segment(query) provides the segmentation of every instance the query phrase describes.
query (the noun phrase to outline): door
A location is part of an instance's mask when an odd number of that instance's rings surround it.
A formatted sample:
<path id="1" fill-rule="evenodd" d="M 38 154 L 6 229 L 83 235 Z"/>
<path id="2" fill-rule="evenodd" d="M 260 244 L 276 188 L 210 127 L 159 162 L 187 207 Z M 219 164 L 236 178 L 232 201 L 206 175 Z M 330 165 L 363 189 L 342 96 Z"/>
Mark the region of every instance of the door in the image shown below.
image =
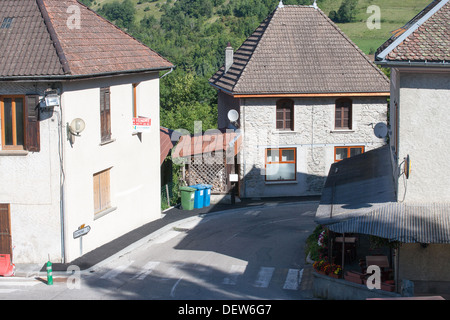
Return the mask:
<path id="1" fill-rule="evenodd" d="M 12 259 L 12 250 L 11 231 L 10 208 L 10 204 L 0 204 L 0 254 L 7 254 L 11 255 L 11 261 Z"/>

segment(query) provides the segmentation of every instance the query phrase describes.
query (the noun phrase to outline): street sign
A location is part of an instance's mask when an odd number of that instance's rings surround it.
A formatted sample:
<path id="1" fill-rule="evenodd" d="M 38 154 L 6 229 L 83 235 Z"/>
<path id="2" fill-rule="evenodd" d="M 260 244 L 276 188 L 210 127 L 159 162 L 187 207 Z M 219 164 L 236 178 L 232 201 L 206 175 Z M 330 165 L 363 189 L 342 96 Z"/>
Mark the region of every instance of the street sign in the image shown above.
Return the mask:
<path id="1" fill-rule="evenodd" d="M 144 118 L 138 117 L 140 118 L 133 118 L 133 128 L 135 132 L 147 132 L 151 130 L 151 119 L 149 118 Z"/>
<path id="2" fill-rule="evenodd" d="M 91 227 L 89 226 L 83 226 L 78 229 L 78 230 L 73 233 L 73 238 L 76 239 L 85 235 L 89 233 L 91 229 Z"/>

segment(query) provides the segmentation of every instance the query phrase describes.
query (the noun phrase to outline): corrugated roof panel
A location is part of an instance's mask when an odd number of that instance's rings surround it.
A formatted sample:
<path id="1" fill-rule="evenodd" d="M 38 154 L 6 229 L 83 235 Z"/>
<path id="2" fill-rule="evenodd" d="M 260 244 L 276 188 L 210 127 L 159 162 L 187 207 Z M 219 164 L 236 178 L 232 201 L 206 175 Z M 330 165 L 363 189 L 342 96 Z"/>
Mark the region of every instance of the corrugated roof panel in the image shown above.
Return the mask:
<path id="1" fill-rule="evenodd" d="M 331 230 L 340 233 L 357 233 L 373 235 L 388 239 L 392 241 L 400 241 L 406 243 L 450 243 L 450 204 L 446 203 L 387 203 L 386 205 L 367 214 L 326 226 Z"/>

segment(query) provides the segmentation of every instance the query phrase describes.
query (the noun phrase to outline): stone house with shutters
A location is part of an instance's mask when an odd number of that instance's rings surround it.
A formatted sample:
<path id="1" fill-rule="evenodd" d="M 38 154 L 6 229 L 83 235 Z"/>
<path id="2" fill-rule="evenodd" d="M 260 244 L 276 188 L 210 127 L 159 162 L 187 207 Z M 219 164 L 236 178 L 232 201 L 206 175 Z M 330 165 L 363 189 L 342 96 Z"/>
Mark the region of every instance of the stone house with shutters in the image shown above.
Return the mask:
<path id="1" fill-rule="evenodd" d="M 144 224 L 161 217 L 160 194 L 160 155 L 159 86 L 160 72 L 174 68 L 171 63 L 76 0 L 16 0 L 0 2 L 0 228 L 0 253 L 13 254 L 14 263 L 44 263 L 50 258 L 54 262 L 70 262 L 90 251 Z M 140 129 L 134 125 L 133 120 L 142 117 L 151 120 L 151 126 Z M 83 227 L 90 231 L 81 238 L 73 233 Z"/>
<path id="2" fill-rule="evenodd" d="M 389 80 L 347 36 L 316 6 L 283 5 L 281 1 L 278 6 L 243 43 L 236 51 L 229 45 L 226 49 L 224 66 L 211 77 L 210 84 L 218 90 L 218 128 L 238 127 L 243 136 L 238 160 L 239 170 L 239 196 L 245 197 L 299 196 L 320 195 L 331 164 L 335 162 L 385 145 L 385 139 L 374 136 L 375 124 L 387 122 L 387 99 L 389 95 Z M 232 125 L 226 116 L 231 109 L 239 112 L 239 120 Z"/>

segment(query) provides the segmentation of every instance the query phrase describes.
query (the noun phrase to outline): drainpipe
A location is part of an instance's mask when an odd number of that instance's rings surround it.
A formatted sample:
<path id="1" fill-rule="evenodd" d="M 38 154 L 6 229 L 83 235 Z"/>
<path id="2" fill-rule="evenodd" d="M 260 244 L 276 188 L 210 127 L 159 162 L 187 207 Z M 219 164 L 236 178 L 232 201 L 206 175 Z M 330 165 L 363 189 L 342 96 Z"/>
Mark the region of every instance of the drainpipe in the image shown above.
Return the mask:
<path id="1" fill-rule="evenodd" d="M 174 71 L 174 68 L 172 67 L 169 72 L 165 73 L 164 75 L 160 77 L 160 81 L 162 79 Z"/>

